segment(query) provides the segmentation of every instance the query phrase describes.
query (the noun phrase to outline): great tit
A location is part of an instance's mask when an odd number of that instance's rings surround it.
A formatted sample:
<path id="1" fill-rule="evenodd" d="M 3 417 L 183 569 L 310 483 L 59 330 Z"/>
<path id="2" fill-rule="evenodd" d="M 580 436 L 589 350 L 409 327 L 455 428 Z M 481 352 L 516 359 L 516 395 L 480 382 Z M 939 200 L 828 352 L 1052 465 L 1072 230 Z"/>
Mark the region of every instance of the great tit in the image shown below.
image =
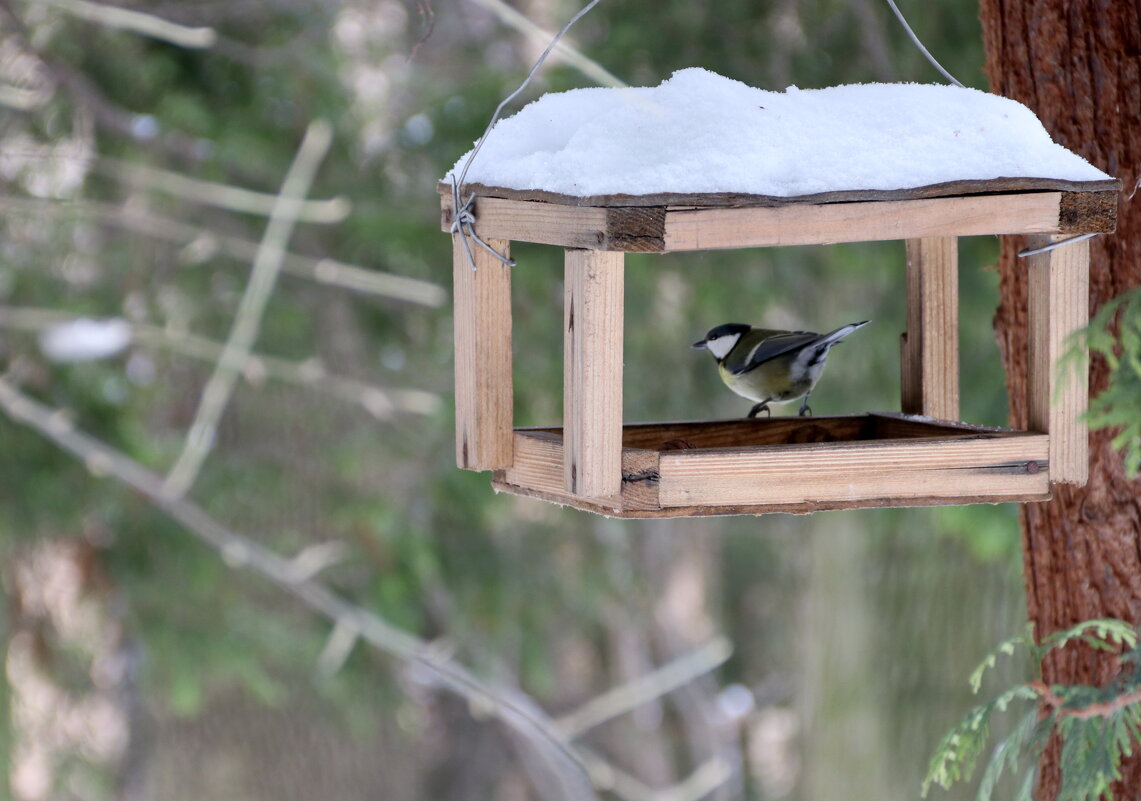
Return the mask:
<path id="1" fill-rule="evenodd" d="M 771 415 L 770 403 L 784 403 L 803 397 L 798 415 L 811 414 L 808 399 L 822 373 L 828 353 L 831 347 L 870 321 L 864 321 L 844 326 L 825 334 L 811 332 L 761 329 L 738 323 L 728 323 L 712 328 L 702 340 L 693 344 L 692 348 L 708 350 L 717 361 L 720 376 L 725 384 L 736 394 L 756 402 L 747 415 L 750 419 L 765 410 Z"/>

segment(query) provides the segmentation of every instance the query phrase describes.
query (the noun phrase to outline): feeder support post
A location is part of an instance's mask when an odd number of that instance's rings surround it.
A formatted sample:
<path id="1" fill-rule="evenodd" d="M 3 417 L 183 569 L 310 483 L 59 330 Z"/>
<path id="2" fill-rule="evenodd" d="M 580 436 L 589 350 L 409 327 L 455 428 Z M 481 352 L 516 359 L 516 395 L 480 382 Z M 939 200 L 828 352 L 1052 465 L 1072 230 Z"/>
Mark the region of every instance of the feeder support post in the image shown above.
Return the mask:
<path id="1" fill-rule="evenodd" d="M 1089 241 L 1081 241 L 1028 257 L 1028 283 L 1028 428 L 1050 434 L 1049 467 L 1051 482 L 1085 485 L 1089 471 L 1088 426 L 1082 418 L 1088 407 L 1088 358 L 1060 373 L 1058 363 L 1068 344 L 1067 337 L 1089 324 Z M 1029 248 L 1038 248 L 1069 236 L 1065 235 L 1038 235 L 1028 237 Z"/>
<path id="2" fill-rule="evenodd" d="M 956 237 L 931 237 L 906 240 L 907 330 L 901 338 L 901 408 L 903 412 L 948 420 L 959 420 L 960 391 L 958 313 L 958 258 Z"/>
<path id="3" fill-rule="evenodd" d="M 458 467 L 479 471 L 510 468 L 513 463 L 513 407 L 511 286 L 510 267 L 475 243 L 468 242 L 475 264 L 474 270 L 459 234 L 453 234 L 453 247 L 456 455 Z M 486 239 L 488 246 L 509 257 L 509 240 Z"/>
<path id="4" fill-rule="evenodd" d="M 624 255 L 620 252 L 568 249 L 565 253 L 564 311 L 564 482 L 568 492 L 583 498 L 602 498 L 620 494 L 622 486 L 622 411 L 624 276 Z"/>

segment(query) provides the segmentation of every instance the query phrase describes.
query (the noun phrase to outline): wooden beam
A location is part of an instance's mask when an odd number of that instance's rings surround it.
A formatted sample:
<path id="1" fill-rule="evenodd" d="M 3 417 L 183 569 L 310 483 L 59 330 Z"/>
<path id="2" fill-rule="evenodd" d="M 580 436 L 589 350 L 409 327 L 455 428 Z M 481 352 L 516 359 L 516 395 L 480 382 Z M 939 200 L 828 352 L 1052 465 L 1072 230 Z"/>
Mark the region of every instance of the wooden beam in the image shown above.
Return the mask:
<path id="1" fill-rule="evenodd" d="M 957 237 L 938 237 L 907 240 L 907 330 L 903 335 L 901 351 L 901 407 L 903 412 L 950 420 L 959 420 L 960 390 L 958 311 L 958 272 Z"/>
<path id="2" fill-rule="evenodd" d="M 566 250 L 565 259 L 564 313 L 564 425 L 565 431 L 564 478 L 566 490 L 575 495 L 591 498 L 611 496 L 621 491 L 624 278 L 623 269 L 624 258 L 621 253 L 581 250 Z"/>
<path id="3" fill-rule="evenodd" d="M 1052 232 L 1060 230 L 1060 192 L 1042 192 L 999 196 L 992 195 L 816 205 L 793 204 L 769 208 L 704 208 L 688 210 L 670 210 L 666 218 L 664 251 L 673 251 L 816 244 L 992 234 Z"/>
<path id="4" fill-rule="evenodd" d="M 757 504 L 793 504 L 808 501 L 841 502 L 883 498 L 898 499 L 903 506 L 910 497 L 941 497 L 954 504 L 957 498 L 986 498 L 995 503 L 1008 496 L 1048 493 L 1047 451 L 1049 436 L 1027 434 L 1000 438 L 983 435 L 976 439 L 876 441 L 814 444 L 800 447 L 770 446 L 737 450 L 680 450 L 661 454 L 659 494 L 662 507 L 707 506 Z"/>
<path id="5" fill-rule="evenodd" d="M 634 518 L 786 512 L 803 513 L 829 509 L 1046 500 L 1049 496 L 1048 435 L 961 424 L 933 424 L 889 414 L 827 419 L 827 427 L 842 437 L 861 437 L 842 441 L 689 449 L 672 446 L 675 434 L 691 442 L 721 441 L 739 421 L 703 421 L 625 426 L 627 437 L 662 446 L 623 448 L 621 493 L 601 498 L 585 498 L 567 491 L 564 480 L 564 440 L 560 428 L 515 430 L 515 465 L 495 472 L 492 484 L 496 489 L 616 517 Z M 758 426 L 757 432 L 739 428 L 745 439 L 767 440 L 784 427 Z M 867 430 L 884 427 L 883 435 L 902 439 L 862 439 Z"/>
<path id="6" fill-rule="evenodd" d="M 627 196 L 614 198 L 616 205 L 581 205 L 581 199 L 520 199 L 536 193 L 490 188 L 508 197 L 478 196 L 473 209 L 481 236 L 577 248 L 631 252 L 657 252 L 976 235 L 1112 231 L 1115 224 L 1116 192 L 1027 191 L 1004 194 L 978 194 L 941 197 L 908 197 L 906 192 L 869 193 L 868 199 L 806 203 L 802 198 L 781 199 L 722 196 L 692 196 L 693 203 L 668 203 L 657 196 L 649 196 L 638 206 L 638 198 Z M 441 229 L 449 231 L 453 213 L 450 193 L 442 196 Z"/>
<path id="7" fill-rule="evenodd" d="M 512 468 L 497 472 L 495 478 L 496 484 L 516 488 L 508 491 L 526 490 L 526 494 L 539 495 L 563 504 L 573 504 L 582 499 L 567 490 L 564 480 L 564 452 L 562 430 L 524 430 L 515 432 L 515 463 Z M 591 509 L 616 516 L 632 510 L 658 510 L 657 486 L 658 452 L 644 449 L 626 448 L 621 451 L 621 494 L 612 494 L 606 497 L 590 499 Z"/>
<path id="8" fill-rule="evenodd" d="M 510 268 L 472 241 L 468 243 L 475 262 L 474 270 L 459 235 L 453 235 L 453 246 L 456 454 L 458 467 L 474 470 L 502 469 L 512 466 L 513 424 L 511 282 Z M 509 255 L 509 241 L 489 238 L 487 244 L 505 256 Z"/>
<path id="9" fill-rule="evenodd" d="M 1070 334 L 1088 325 L 1089 303 L 1088 269 L 1089 265 L 1089 242 L 1085 241 L 1067 245 L 1028 258 L 1028 320 L 1029 328 L 1028 381 L 1029 428 L 1050 434 L 1050 476 L 1052 481 L 1082 485 L 1087 482 L 1089 465 L 1087 424 L 1080 419 L 1088 407 L 1088 360 L 1083 360 L 1076 369 L 1072 366 L 1064 372 L 1059 372 L 1059 360 L 1066 349 Z M 1040 247 L 1062 237 L 1041 236 L 1028 238 L 1029 247 Z"/>

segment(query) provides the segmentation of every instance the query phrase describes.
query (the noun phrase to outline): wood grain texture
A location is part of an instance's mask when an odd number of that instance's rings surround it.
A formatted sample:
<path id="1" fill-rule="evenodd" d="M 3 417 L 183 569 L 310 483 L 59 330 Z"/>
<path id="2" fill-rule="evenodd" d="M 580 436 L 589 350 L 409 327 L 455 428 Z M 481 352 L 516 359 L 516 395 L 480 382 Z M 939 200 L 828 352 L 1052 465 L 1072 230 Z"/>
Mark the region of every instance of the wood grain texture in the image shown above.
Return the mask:
<path id="1" fill-rule="evenodd" d="M 1121 187 L 1121 182 L 1115 179 L 1080 182 L 1059 179 L 1026 177 L 1002 177 L 988 180 L 959 180 L 901 189 L 864 189 L 835 191 L 787 197 L 730 192 L 710 193 L 692 193 L 612 194 L 577 196 L 541 190 L 524 190 L 478 184 L 466 184 L 463 188 L 463 198 L 474 192 L 479 197 L 534 201 L 570 206 L 623 207 L 638 206 L 689 206 L 712 207 L 771 206 L 876 201 L 891 201 L 987 194 L 1003 194 L 1048 191 L 1059 191 L 1077 196 L 1105 195 L 1112 198 Z M 436 188 L 441 195 L 451 195 L 451 185 L 442 181 Z"/>
<path id="2" fill-rule="evenodd" d="M 1060 192 L 1042 192 L 999 196 L 995 195 L 814 205 L 796 204 L 765 208 L 713 208 L 671 209 L 667 215 L 664 251 L 675 251 L 816 244 L 993 234 L 1053 232 L 1059 229 Z"/>
<path id="3" fill-rule="evenodd" d="M 1060 371 L 1059 361 L 1065 351 L 1069 336 L 1088 324 L 1088 274 L 1089 242 L 1079 242 L 1054 249 L 1028 258 L 1028 401 L 1029 428 L 1051 434 L 1051 478 L 1056 482 L 1084 485 L 1088 479 L 1088 428 L 1080 418 L 1088 408 L 1088 370 L 1084 362 L 1078 367 Z M 1029 239 L 1030 247 L 1041 247 L 1059 237 L 1042 236 Z"/>
<path id="4" fill-rule="evenodd" d="M 621 453 L 621 480 L 620 493 L 604 498 L 581 499 L 565 488 L 563 435 L 560 429 L 548 430 L 518 430 L 515 434 L 515 463 L 511 468 L 496 472 L 495 483 L 512 486 L 537 496 L 562 499 L 556 502 L 588 501 L 592 510 L 614 515 L 633 510 L 650 510 L 658 508 L 657 482 L 659 454 L 654 451 L 626 447 Z"/>
<path id="5" fill-rule="evenodd" d="M 957 237 L 941 237 L 907 240 L 907 330 L 903 336 L 901 351 L 901 408 L 905 413 L 925 415 L 941 419 L 958 419 L 960 415 L 960 379 L 958 313 L 958 264 Z"/>
<path id="6" fill-rule="evenodd" d="M 623 342 L 624 292 L 624 258 L 621 253 L 572 249 L 565 252 L 564 307 L 564 419 L 566 450 L 564 455 L 565 487 L 572 494 L 593 498 L 616 495 L 621 489 Z"/>
<path id="7" fill-rule="evenodd" d="M 482 236 L 584 249 L 630 252 L 657 252 L 995 234 L 1105 231 L 1113 229 L 1116 206 L 1114 193 L 1045 191 L 924 197 L 905 190 L 858 193 L 860 197 L 806 203 L 804 198 L 780 199 L 730 195 L 680 196 L 667 203 L 664 196 L 644 196 L 638 205 L 585 205 L 561 196 L 547 200 L 528 199 L 537 193 L 488 189 L 508 197 L 479 196 L 474 205 L 477 232 Z M 449 230 L 452 219 L 452 196 L 442 195 L 441 229 Z"/>
<path id="8" fill-rule="evenodd" d="M 1050 500 L 1051 494 L 1039 492 L 1005 497 L 997 501 L 990 496 L 958 497 L 951 502 L 944 496 L 899 498 L 866 498 L 853 501 L 805 501 L 789 504 L 739 505 L 671 507 L 617 507 L 603 503 L 597 503 L 564 493 L 550 493 L 512 484 L 504 479 L 504 471 L 494 471 L 492 484 L 494 490 L 614 518 L 629 519 L 668 519 L 694 517 L 743 515 L 759 516 L 766 514 L 810 514 L 816 512 L 875 508 L 922 507 L 971 504 L 1022 503 L 1040 503 Z"/>
<path id="9" fill-rule="evenodd" d="M 952 502 L 957 497 L 989 496 L 993 498 L 1049 493 L 1047 462 L 1048 436 L 1027 434 L 1022 436 L 950 440 L 904 440 L 893 442 L 828 443 L 789 447 L 680 451 L 662 454 L 659 491 L 662 507 L 695 505 L 790 504 L 808 500 L 838 502 L 875 498 L 943 497 Z"/>
<path id="10" fill-rule="evenodd" d="M 463 469 L 482 470 L 506 468 L 512 464 L 513 423 L 511 283 L 510 268 L 474 243 L 469 243 L 477 268 L 473 270 L 459 235 L 453 235 L 453 251 L 456 451 L 457 465 Z M 485 241 L 500 253 L 509 256 L 509 241 L 493 239 Z"/>
<path id="11" fill-rule="evenodd" d="M 1048 436 L 947 422 L 930 423 L 891 413 L 803 420 L 799 418 L 769 421 L 778 425 L 756 426 L 757 421 L 701 421 L 624 426 L 626 444 L 621 453 L 621 484 L 619 492 L 597 499 L 574 494 L 565 487 L 563 431 L 558 428 L 516 429 L 514 466 L 495 473 L 493 484 L 497 489 L 617 517 L 662 517 L 816 511 L 828 509 L 1042 500 L 1049 496 Z M 790 430 L 792 425 L 832 432 L 838 439 L 810 442 Z M 693 448 L 682 443 L 730 442 L 725 446 Z M 755 446 L 746 443 L 758 440 L 792 443 Z M 646 443 L 647 447 L 631 447 L 630 442 Z M 744 435 L 732 445 L 733 433 Z"/>

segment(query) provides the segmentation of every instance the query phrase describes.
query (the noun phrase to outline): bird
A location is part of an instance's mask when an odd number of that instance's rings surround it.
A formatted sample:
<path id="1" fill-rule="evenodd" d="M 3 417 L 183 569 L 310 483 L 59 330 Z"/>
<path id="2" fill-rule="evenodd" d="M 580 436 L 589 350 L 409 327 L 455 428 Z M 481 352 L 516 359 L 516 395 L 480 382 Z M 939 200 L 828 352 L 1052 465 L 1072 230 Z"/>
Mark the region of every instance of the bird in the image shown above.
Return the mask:
<path id="1" fill-rule="evenodd" d="M 703 339 L 693 344 L 692 348 L 708 350 L 716 360 L 721 380 L 736 394 L 756 402 L 746 417 L 754 418 L 763 410 L 771 416 L 770 403 L 784 403 L 803 398 L 799 411 L 800 416 L 810 415 L 809 398 L 824 368 L 830 348 L 870 321 L 866 320 L 846 325 L 824 334 L 806 331 L 788 331 L 757 328 L 741 323 L 726 323 L 711 329 Z"/>

